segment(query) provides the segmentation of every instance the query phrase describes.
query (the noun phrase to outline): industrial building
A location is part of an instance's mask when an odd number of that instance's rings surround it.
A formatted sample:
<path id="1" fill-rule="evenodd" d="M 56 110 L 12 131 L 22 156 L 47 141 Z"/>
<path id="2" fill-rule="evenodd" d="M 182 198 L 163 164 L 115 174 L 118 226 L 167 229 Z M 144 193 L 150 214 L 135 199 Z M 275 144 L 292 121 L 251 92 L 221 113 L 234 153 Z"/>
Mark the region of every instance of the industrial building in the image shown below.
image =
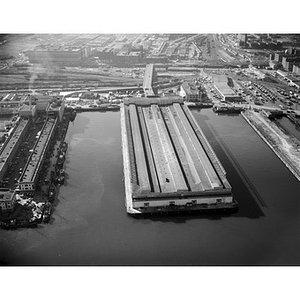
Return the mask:
<path id="1" fill-rule="evenodd" d="M 292 72 L 296 74 L 296 75 L 300 75 L 300 63 L 293 65 L 293 67 Z"/>
<path id="2" fill-rule="evenodd" d="M 237 208 L 237 204 L 233 198 L 230 185 L 226 178 L 226 173 L 189 109 L 180 98 L 176 99 L 175 98 L 131 98 L 124 102 L 121 111 L 122 139 L 127 212 L 131 214 L 150 213 L 182 210 L 233 209 Z"/>
<path id="3" fill-rule="evenodd" d="M 4 211 L 13 210 L 16 203 L 16 192 L 14 191 L 9 190 L 5 191 L 1 190 L 0 193 L 0 207 L 1 211 Z"/>
<path id="4" fill-rule="evenodd" d="M 142 58 L 142 52 L 129 52 L 131 53 L 123 52 L 119 52 L 121 53 L 117 53 L 113 58 L 113 62 L 111 63 L 118 65 L 130 65 L 140 63 Z"/>
<path id="5" fill-rule="evenodd" d="M 183 82 L 183 84 L 181 85 L 179 94 L 187 101 L 190 102 L 196 102 L 200 100 L 200 93 L 198 87 L 192 82 Z"/>
<path id="6" fill-rule="evenodd" d="M 233 102 L 237 102 L 241 101 L 241 96 L 238 95 L 229 87 L 227 79 L 225 80 L 227 81 L 220 80 L 222 81 L 216 81 L 214 82 L 214 86 L 219 93 L 222 99 L 220 100 L 223 101 Z"/>
<path id="7" fill-rule="evenodd" d="M 41 64 L 50 63 L 68 65 L 72 65 L 80 63 L 91 55 L 91 48 L 88 46 L 80 47 L 68 46 L 70 47 L 64 46 L 46 46 L 40 45 L 42 46 L 38 46 L 32 50 L 28 50 L 25 54 L 28 56 L 30 63 L 39 63 Z"/>
<path id="8" fill-rule="evenodd" d="M 122 146 L 126 201 L 127 212 L 134 215 L 188 211 L 227 210 L 231 211 L 238 209 L 238 204 L 233 198 L 230 185 L 226 177 L 226 173 L 224 169 L 196 121 L 181 97 L 159 97 L 141 97 L 124 99 L 121 109 Z M 152 84 L 152 75 L 155 71 L 154 65 L 147 65 L 144 80 L 144 87 L 151 88 Z"/>
<path id="9" fill-rule="evenodd" d="M 129 65 L 141 63 L 143 58 L 143 47 L 138 48 L 134 48 L 129 45 L 124 45 L 121 49 L 117 49 L 109 47 L 99 48 L 95 51 L 94 55 L 96 56 L 98 60 L 104 63 L 109 63 L 118 66 L 129 66 Z"/>
<path id="10" fill-rule="evenodd" d="M 18 122 L 4 143 L 0 150 L 0 180 L 2 180 L 4 175 L 9 167 L 16 152 L 28 130 L 29 125 L 30 121 L 27 119 L 20 118 Z"/>
<path id="11" fill-rule="evenodd" d="M 300 50 L 298 49 L 290 48 L 283 52 L 278 52 L 274 53 L 274 61 L 282 64 L 283 69 L 284 69 L 287 71 L 289 71 L 299 75 L 297 68 L 294 68 L 295 65 L 299 65 L 300 61 Z"/>
<path id="12" fill-rule="evenodd" d="M 43 164 L 45 157 L 46 152 L 50 146 L 50 142 L 56 126 L 58 119 L 48 118 L 45 123 L 36 141 L 31 153 L 29 157 L 22 173 L 19 180 L 19 190 L 23 192 L 26 191 L 34 191 L 39 176 L 39 172 Z"/>

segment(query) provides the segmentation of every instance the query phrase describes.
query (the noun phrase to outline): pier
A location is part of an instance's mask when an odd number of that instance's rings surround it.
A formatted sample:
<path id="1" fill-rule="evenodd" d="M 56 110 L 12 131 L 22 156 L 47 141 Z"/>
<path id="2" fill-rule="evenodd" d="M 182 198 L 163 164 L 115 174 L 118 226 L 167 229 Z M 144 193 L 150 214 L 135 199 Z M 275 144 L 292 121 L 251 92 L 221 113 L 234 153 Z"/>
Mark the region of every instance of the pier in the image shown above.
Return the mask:
<path id="1" fill-rule="evenodd" d="M 145 214 L 177 212 L 181 211 L 228 210 L 236 210 L 238 206 L 232 195 L 231 187 L 226 177 L 226 173 L 224 169 L 189 109 L 181 98 L 156 97 L 143 97 L 124 99 L 121 110 L 122 143 L 126 198 L 126 206 L 128 214 Z"/>

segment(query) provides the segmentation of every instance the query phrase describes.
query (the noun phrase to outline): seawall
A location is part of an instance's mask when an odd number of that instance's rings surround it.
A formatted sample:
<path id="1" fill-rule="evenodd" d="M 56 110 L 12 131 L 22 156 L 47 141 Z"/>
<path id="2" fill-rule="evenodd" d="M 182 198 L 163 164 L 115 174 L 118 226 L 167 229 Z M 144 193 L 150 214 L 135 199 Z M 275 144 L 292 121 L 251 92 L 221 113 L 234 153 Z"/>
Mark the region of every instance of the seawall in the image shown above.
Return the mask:
<path id="1" fill-rule="evenodd" d="M 243 117 L 247 122 L 257 133 L 271 149 L 277 156 L 285 165 L 293 174 L 300 182 L 300 170 L 298 169 L 292 164 L 287 160 L 286 156 L 279 151 L 278 150 L 275 146 L 271 144 L 268 140 L 260 131 L 250 120 L 243 111 L 241 114 Z"/>

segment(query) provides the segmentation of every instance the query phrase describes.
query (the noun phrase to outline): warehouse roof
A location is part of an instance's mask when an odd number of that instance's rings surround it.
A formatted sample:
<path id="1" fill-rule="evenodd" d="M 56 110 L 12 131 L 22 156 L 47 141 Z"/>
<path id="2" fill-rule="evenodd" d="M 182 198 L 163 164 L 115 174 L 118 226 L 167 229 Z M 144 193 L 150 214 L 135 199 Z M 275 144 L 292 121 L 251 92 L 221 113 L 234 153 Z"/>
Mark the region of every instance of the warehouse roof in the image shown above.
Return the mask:
<path id="1" fill-rule="evenodd" d="M 224 95 L 229 96 L 236 96 L 236 93 L 228 86 L 227 82 L 222 82 L 222 81 L 220 82 L 215 82 L 214 84 L 218 91 Z"/>

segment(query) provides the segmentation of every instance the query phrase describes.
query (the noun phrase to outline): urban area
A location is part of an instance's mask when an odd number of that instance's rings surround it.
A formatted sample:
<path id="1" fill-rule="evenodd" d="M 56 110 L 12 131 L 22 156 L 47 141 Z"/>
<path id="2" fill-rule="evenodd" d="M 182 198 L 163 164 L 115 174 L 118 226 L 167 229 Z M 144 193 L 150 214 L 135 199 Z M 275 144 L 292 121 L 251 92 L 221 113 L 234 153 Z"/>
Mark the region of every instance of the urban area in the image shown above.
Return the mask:
<path id="1" fill-rule="evenodd" d="M 212 109 L 215 114 L 240 114 L 274 152 L 299 181 L 300 179 L 300 139 L 280 124 L 277 119 L 286 118 L 300 131 L 300 35 L 296 34 L 68 34 L 7 34 L 0 37 L 0 224 L 2 228 L 35 227 L 50 221 L 53 210 L 59 203 L 58 197 L 60 186 L 65 184 L 65 161 L 68 154 L 68 144 L 64 141 L 69 124 L 76 119 L 77 114 L 87 111 L 120 111 L 120 123 L 122 135 L 122 148 L 125 191 L 123 200 L 128 214 L 138 216 L 179 213 L 208 213 L 212 212 L 233 213 L 238 210 L 238 199 L 234 198 L 231 185 L 226 176 L 226 171 L 193 115 L 193 110 Z"/>

